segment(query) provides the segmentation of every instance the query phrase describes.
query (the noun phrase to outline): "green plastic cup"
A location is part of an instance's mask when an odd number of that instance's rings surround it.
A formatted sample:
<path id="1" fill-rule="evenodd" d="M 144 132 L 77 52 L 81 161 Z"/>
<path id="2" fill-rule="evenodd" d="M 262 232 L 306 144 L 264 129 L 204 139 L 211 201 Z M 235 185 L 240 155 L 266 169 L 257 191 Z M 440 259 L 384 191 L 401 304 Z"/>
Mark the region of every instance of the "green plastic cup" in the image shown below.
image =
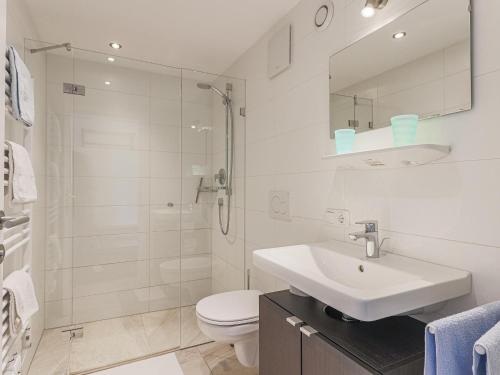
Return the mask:
<path id="1" fill-rule="evenodd" d="M 353 148 L 355 137 L 355 129 L 340 129 L 335 131 L 335 135 L 336 149 L 337 154 L 344 154 L 353 152 Z"/>
<path id="2" fill-rule="evenodd" d="M 391 124 L 393 136 L 393 142 L 394 146 L 399 146 L 412 145 L 416 143 L 416 137 L 418 121 L 418 115 L 399 115 L 391 118 Z"/>

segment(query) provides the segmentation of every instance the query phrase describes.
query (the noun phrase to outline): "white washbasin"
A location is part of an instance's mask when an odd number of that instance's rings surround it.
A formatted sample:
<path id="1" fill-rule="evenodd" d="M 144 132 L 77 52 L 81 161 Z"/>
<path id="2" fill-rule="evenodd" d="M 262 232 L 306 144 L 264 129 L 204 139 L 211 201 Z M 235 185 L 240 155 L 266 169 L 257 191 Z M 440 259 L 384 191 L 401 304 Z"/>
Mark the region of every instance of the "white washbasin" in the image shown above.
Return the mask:
<path id="1" fill-rule="evenodd" d="M 351 317 L 364 321 L 372 321 L 416 310 L 468 294 L 471 290 L 471 276 L 468 272 L 388 253 L 382 253 L 379 259 L 365 259 L 364 248 L 337 241 L 332 241 L 327 243 L 303 245 L 257 250 L 253 254 L 253 262 L 259 268 L 288 283 L 292 286 Z"/>

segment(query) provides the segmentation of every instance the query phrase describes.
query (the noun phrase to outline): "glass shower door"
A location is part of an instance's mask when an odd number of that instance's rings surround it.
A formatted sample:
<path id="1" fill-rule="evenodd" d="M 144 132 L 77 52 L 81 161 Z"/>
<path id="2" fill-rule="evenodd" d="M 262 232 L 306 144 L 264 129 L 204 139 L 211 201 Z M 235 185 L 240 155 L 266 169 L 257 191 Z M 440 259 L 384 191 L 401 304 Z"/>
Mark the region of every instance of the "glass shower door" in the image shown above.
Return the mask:
<path id="1" fill-rule="evenodd" d="M 64 228 L 48 235 L 67 259 L 60 268 L 47 273 L 47 285 L 55 290 L 46 298 L 46 308 L 61 319 L 48 318 L 47 327 L 69 331 L 71 342 L 69 365 L 71 373 L 91 370 L 154 354 L 173 350 L 181 346 L 181 273 L 180 264 L 181 224 L 181 70 L 117 57 L 112 61 L 104 54 L 73 49 L 72 56 L 47 56 L 48 69 L 58 73 L 49 95 L 55 95 L 51 103 L 64 103 L 68 108 L 58 118 L 57 129 L 69 142 L 57 156 L 64 172 L 54 174 L 52 183 L 60 187 L 59 203 L 64 207 L 56 211 L 56 228 Z M 64 83 L 84 86 L 84 95 L 62 94 Z"/>

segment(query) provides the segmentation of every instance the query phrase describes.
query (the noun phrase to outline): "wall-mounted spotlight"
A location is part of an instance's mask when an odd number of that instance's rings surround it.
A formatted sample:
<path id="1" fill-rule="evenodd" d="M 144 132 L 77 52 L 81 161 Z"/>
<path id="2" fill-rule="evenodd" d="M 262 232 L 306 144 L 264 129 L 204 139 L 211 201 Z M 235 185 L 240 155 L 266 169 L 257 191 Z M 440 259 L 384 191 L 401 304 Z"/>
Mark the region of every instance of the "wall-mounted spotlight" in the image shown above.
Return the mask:
<path id="1" fill-rule="evenodd" d="M 374 16 L 376 10 L 379 10 L 384 8 L 388 2 L 388 0 L 366 0 L 365 6 L 364 7 L 361 11 L 361 15 L 364 17 L 369 18 Z"/>

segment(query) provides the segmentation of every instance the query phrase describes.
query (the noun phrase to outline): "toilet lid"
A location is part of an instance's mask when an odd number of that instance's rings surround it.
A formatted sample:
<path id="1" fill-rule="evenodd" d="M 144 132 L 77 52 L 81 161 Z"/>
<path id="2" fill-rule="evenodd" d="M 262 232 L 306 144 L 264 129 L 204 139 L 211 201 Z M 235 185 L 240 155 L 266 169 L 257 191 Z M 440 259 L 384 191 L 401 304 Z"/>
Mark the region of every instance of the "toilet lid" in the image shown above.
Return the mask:
<path id="1" fill-rule="evenodd" d="M 249 323 L 258 321 L 259 313 L 259 296 L 262 292 L 255 290 L 241 290 L 212 295 L 205 298 L 199 301 L 196 307 L 197 314 L 200 319 L 208 323 L 219 325 L 233 325 Z"/>

